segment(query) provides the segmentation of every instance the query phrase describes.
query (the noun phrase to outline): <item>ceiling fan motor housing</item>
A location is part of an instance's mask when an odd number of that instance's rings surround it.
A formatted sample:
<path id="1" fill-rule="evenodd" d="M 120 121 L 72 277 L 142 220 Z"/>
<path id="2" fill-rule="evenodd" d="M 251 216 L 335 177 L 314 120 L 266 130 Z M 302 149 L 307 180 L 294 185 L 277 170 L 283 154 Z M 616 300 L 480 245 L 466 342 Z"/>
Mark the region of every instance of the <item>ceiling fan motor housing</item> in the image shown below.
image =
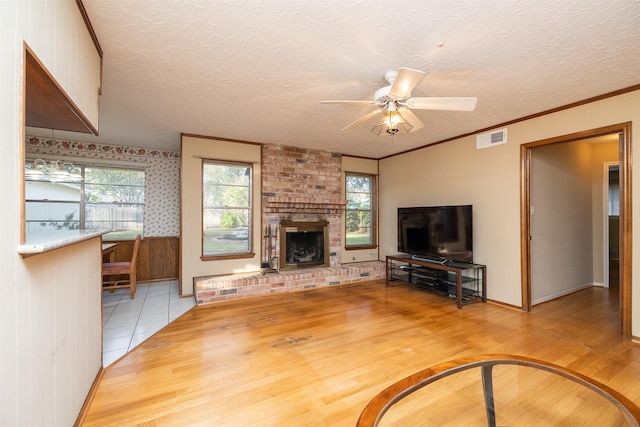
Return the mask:
<path id="1" fill-rule="evenodd" d="M 398 70 L 389 70 L 391 71 L 387 71 L 384 75 L 384 79 L 391 85 L 393 84 L 396 79 L 398 74 Z"/>
<path id="2" fill-rule="evenodd" d="M 392 86 L 393 85 L 389 85 L 381 88 L 375 91 L 374 96 L 374 102 L 378 103 L 382 105 L 385 104 L 391 100 L 391 97 L 389 97 L 389 93 Z"/>

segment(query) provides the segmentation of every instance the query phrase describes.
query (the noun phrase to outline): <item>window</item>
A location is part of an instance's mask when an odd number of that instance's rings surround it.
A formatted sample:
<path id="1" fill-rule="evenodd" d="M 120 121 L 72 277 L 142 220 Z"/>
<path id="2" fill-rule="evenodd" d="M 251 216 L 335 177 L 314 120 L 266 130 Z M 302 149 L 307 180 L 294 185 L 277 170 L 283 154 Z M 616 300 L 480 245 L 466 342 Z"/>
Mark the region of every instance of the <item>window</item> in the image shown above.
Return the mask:
<path id="1" fill-rule="evenodd" d="M 357 249 L 361 248 L 372 247 L 376 245 L 376 229 L 375 225 L 376 213 L 376 179 L 374 175 L 370 175 L 346 173 L 346 205 L 345 236 L 346 248 Z"/>
<path id="2" fill-rule="evenodd" d="M 84 180 L 79 182 L 55 182 L 27 179 L 25 183 L 26 207 L 26 233 L 47 230 L 114 230 L 102 237 L 106 239 L 133 239 L 138 234 L 143 234 L 144 201 L 145 172 L 141 170 L 73 164 L 79 168 Z"/>
<path id="3" fill-rule="evenodd" d="M 143 170 L 122 169 L 86 166 L 84 169 L 85 173 L 84 188 L 84 214 L 85 228 L 100 230 L 117 230 L 102 237 L 108 239 L 135 239 L 137 234 L 143 235 L 144 197 L 145 174 Z"/>
<path id="4" fill-rule="evenodd" d="M 203 257 L 231 257 L 252 256 L 251 233 L 252 201 L 252 164 L 221 162 L 207 160 L 203 162 L 202 180 L 203 184 Z"/>

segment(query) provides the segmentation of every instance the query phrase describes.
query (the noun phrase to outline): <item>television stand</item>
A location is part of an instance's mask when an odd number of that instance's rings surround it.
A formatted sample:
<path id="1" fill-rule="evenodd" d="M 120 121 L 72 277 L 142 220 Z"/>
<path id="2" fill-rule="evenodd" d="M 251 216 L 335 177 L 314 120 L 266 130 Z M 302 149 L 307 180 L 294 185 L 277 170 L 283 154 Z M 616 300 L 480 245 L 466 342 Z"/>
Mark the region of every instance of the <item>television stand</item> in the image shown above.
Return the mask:
<path id="1" fill-rule="evenodd" d="M 441 260 L 432 261 L 414 256 L 393 255 L 395 256 L 386 256 L 386 283 L 388 287 L 390 281 L 401 280 L 418 287 L 438 291 L 456 299 L 457 306 L 460 310 L 463 304 L 479 301 L 486 302 L 486 267 L 484 265 L 444 260 L 441 264 Z"/>

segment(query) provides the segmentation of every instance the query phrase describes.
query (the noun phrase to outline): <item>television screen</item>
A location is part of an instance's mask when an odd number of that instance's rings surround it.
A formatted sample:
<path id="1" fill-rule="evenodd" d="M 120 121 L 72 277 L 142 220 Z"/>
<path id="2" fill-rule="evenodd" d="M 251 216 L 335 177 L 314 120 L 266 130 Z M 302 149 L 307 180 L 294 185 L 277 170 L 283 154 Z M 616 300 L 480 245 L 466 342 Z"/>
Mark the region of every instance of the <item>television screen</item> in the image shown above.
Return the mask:
<path id="1" fill-rule="evenodd" d="M 409 207 L 398 208 L 398 250 L 403 253 L 420 256 L 437 261 L 449 261 L 473 262 L 472 227 L 472 205 L 455 206 Z"/>

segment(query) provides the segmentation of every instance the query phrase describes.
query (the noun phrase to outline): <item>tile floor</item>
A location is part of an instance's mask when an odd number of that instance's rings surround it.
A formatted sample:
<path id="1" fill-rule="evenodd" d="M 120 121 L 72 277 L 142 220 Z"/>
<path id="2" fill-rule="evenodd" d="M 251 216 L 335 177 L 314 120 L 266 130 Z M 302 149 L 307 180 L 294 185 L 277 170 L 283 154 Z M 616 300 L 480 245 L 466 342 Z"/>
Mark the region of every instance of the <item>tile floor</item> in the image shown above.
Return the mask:
<path id="1" fill-rule="evenodd" d="M 194 297 L 180 298 L 178 294 L 178 280 L 138 285 L 135 300 L 131 301 L 129 294 L 129 289 L 120 289 L 112 293 L 103 290 L 102 299 L 103 323 L 103 366 L 107 367 L 129 351 L 193 307 L 195 303 Z"/>

